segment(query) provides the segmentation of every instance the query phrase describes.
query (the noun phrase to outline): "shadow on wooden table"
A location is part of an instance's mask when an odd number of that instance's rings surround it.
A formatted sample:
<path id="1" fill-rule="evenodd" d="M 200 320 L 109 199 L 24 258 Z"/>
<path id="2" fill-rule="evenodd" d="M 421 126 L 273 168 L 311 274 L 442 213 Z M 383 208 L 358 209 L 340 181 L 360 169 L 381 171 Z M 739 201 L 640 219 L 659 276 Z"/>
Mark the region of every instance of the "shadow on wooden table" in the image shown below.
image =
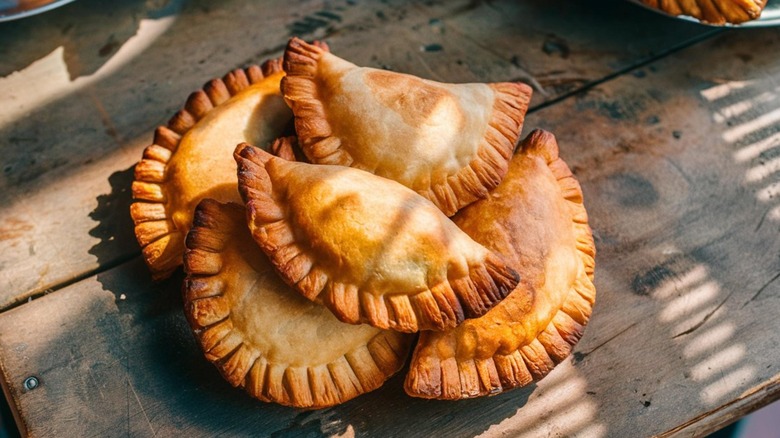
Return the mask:
<path id="1" fill-rule="evenodd" d="M 60 47 L 64 48 L 63 56 L 71 80 L 94 73 L 130 38 L 135 35 L 142 18 L 157 18 L 172 14 L 178 9 L 180 0 L 126 0 L 107 2 L 99 0 L 80 0 L 49 12 L 20 20 L 0 24 L 0 30 L 10 38 L 6 39 L 0 34 L 0 41 L 6 40 L 6 44 L 0 44 L 0 77 L 4 77 L 12 73 L 23 69 Z M 95 41 L 102 41 L 98 48 Z M 8 40 L 14 43 L 9 45 Z M 13 50 L 12 54 L 7 51 Z"/>
<path id="2" fill-rule="evenodd" d="M 96 200 L 98 205 L 88 216 L 98 224 L 89 231 L 89 235 L 101 239 L 98 243 L 89 249 L 89 253 L 95 256 L 99 265 L 104 268 L 117 264 L 115 255 L 131 253 L 131 257 L 137 256 L 140 251 L 135 239 L 133 222 L 130 213 L 130 206 L 132 202 L 131 184 L 134 178 L 134 166 L 125 170 L 114 172 L 108 179 L 111 189 L 110 193 L 99 195 Z M 135 251 L 128 251 L 128 247 L 133 248 Z M 121 261 L 127 261 L 126 257 Z"/>
<path id="3" fill-rule="evenodd" d="M 418 434 L 475 435 L 516 414 L 534 390 L 534 386 L 502 394 L 488 399 L 447 402 L 416 399 L 406 396 L 403 390 L 404 369 L 379 389 L 334 408 L 315 411 L 303 411 L 253 400 L 240 389 L 232 388 L 205 358 L 197 346 L 183 314 L 180 290 L 182 275 L 179 271 L 171 279 L 158 283 L 152 283 L 145 265 L 137 259 L 123 267 L 121 276 L 114 271 L 98 274 L 97 278 L 103 290 L 112 294 L 104 300 L 108 310 L 115 305 L 115 311 L 108 311 L 97 321 L 84 321 L 80 324 L 95 327 L 87 336 L 108 347 L 105 351 L 92 352 L 90 361 L 93 374 L 98 364 L 104 364 L 94 377 L 104 384 L 101 391 L 114 402 L 100 406 L 106 411 L 94 413 L 95 430 L 126 430 L 130 433 L 152 432 L 163 434 L 186 432 L 209 436 L 220 433 L 239 434 L 259 433 L 272 436 L 338 434 L 349 431 L 357 436 L 403 436 L 411 433 Z M 67 339 L 55 339 L 51 342 L 72 342 Z M 163 415 L 164 421 L 154 421 Z"/>

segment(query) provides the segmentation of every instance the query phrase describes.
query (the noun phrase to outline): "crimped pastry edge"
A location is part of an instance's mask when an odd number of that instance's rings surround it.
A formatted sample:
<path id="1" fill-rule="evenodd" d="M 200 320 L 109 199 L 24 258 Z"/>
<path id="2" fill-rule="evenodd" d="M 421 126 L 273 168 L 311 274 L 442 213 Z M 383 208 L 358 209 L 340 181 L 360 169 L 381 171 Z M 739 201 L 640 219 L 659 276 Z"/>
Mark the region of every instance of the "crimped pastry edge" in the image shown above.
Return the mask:
<path id="1" fill-rule="evenodd" d="M 739 24 L 759 18 L 766 4 L 766 0 L 694 0 L 690 1 L 670 0 L 639 0 L 644 4 L 673 16 L 686 15 L 697 19 L 704 23 L 714 25 Z"/>
<path id="2" fill-rule="evenodd" d="M 444 180 L 417 192 L 431 201 L 448 217 L 467 205 L 486 196 L 488 192 L 499 184 L 507 172 L 508 163 L 515 149 L 532 94 L 532 88 L 520 82 L 503 82 L 487 84 L 496 94 L 492 114 L 476 153 L 469 163 Z M 285 50 L 283 66 L 286 73 L 281 86 L 283 95 L 295 115 L 296 131 L 304 151 L 309 159 L 315 164 L 334 164 L 346 166 L 353 166 L 354 160 L 347 150 L 341 147 L 341 139 L 333 135 L 333 129 L 328 121 L 324 105 L 318 91 L 317 79 L 319 62 L 326 50 L 292 37 Z"/>
<path id="3" fill-rule="evenodd" d="M 190 94 L 183 108 L 174 115 L 165 126 L 158 127 L 155 132 L 153 143 L 145 148 L 142 159 L 136 164 L 134 178 L 131 188 L 134 201 L 130 207 L 136 238 L 142 250 L 143 257 L 151 271 L 153 279 L 160 280 L 169 277 L 182 262 L 182 254 L 184 250 L 184 235 L 176 227 L 168 210 L 167 199 L 174 194 L 167 193 L 165 182 L 167 165 L 176 152 L 183 137 L 197 122 L 217 107 L 248 87 L 276 73 L 281 72 L 281 58 L 265 61 L 261 66 L 253 65 L 244 69 L 234 69 L 222 78 L 213 79 L 204 84 L 203 88 Z"/>
<path id="4" fill-rule="evenodd" d="M 423 398 L 456 400 L 496 394 L 540 380 L 569 355 L 582 336 L 591 314 L 596 292 L 593 282 L 595 263 L 595 246 L 583 202 L 581 187 L 564 161 L 559 158 L 556 139 L 551 133 L 541 130 L 534 130 L 521 144 L 522 150 L 543 158 L 559 184 L 562 197 L 569 203 L 575 228 L 576 247 L 584 268 L 581 275 L 575 280 L 560 308 L 546 327 L 529 343 L 508 354 L 497 354 L 485 359 L 473 358 L 458 360 L 455 356 L 442 359 L 428 355 L 422 358 L 415 348 L 404 386 L 408 395 Z M 424 343 L 427 333 L 422 332 L 418 343 Z"/>
<path id="5" fill-rule="evenodd" d="M 245 214 L 243 206 L 236 204 L 224 204 L 205 198 L 196 208 L 192 228 L 186 239 L 187 249 L 184 256 L 186 276 L 183 289 L 185 315 L 206 358 L 213 363 L 228 382 L 235 387 L 240 387 L 257 399 L 303 409 L 314 409 L 327 407 L 342 403 L 379 387 L 402 367 L 408 354 L 412 336 L 390 331 L 380 331 L 367 344 L 346 353 L 330 363 L 296 367 L 271 362 L 258 351 L 244 341 L 241 335 L 233 330 L 230 307 L 223 295 L 224 285 L 215 277 L 223 268 L 222 252 L 230 240 L 227 223 L 245 225 Z"/>
<path id="6" fill-rule="evenodd" d="M 309 249 L 299 243 L 287 218 L 288 211 L 273 198 L 272 184 L 265 167 L 268 162 L 279 158 L 245 143 L 238 146 L 234 155 L 238 165 L 239 191 L 247 207 L 247 221 L 255 226 L 253 236 L 286 282 L 310 300 L 323 302 L 341 321 L 353 324 L 364 323 L 380 328 L 410 333 L 422 330 L 443 330 L 457 326 L 465 319 L 482 315 L 499 302 L 515 287 L 519 279 L 516 272 L 490 251 L 480 266 L 470 266 L 468 275 L 455 279 L 449 279 L 420 292 L 410 295 L 400 293 L 377 295 L 360 289 L 355 285 L 334 281 L 309 253 Z"/>

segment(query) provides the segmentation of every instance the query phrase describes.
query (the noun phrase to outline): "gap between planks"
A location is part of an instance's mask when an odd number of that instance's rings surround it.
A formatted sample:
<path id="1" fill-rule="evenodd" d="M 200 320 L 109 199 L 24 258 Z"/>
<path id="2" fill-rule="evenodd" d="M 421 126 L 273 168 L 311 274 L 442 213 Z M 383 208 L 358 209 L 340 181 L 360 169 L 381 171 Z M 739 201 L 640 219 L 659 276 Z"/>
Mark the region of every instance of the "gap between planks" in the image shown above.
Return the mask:
<path id="1" fill-rule="evenodd" d="M 532 113 L 554 105 L 580 94 L 584 93 L 594 88 L 649 65 L 678 52 L 701 43 L 718 35 L 725 31 L 722 29 L 716 29 L 709 32 L 691 38 L 658 54 L 636 63 L 618 70 L 599 79 L 585 84 L 581 87 L 572 91 L 539 104 L 529 109 L 528 113 Z"/>

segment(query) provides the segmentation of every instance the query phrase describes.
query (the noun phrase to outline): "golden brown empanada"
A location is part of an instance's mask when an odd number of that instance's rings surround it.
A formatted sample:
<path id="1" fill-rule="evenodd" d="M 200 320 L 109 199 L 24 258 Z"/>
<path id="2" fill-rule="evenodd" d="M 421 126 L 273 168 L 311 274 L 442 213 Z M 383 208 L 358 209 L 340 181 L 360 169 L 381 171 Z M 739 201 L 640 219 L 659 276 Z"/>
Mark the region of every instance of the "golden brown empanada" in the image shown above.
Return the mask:
<path id="1" fill-rule="evenodd" d="M 223 201 L 240 201 L 236 187 L 235 164 L 231 154 L 238 142 L 247 141 L 262 145 L 282 134 L 292 119 L 292 113 L 281 98 L 279 86 L 282 77 L 281 60 L 265 62 L 262 68 L 256 66 L 232 71 L 223 78 L 210 81 L 202 89 L 190 95 L 185 106 L 167 124 L 156 129 L 153 144 L 145 149 L 142 160 L 135 166 L 135 179 L 132 185 L 133 196 L 136 201 L 131 205 L 131 214 L 135 224 L 135 234 L 142 249 L 144 258 L 155 279 L 167 278 L 182 262 L 183 241 L 190 225 L 194 208 L 201 199 L 208 197 Z"/>
<path id="2" fill-rule="evenodd" d="M 404 74 L 357 66 L 294 37 L 287 46 L 283 66 L 287 74 L 282 83 L 283 96 L 295 114 L 295 126 L 302 149 L 311 162 L 318 164 L 334 164 L 351 166 L 397 181 L 432 201 L 449 217 L 460 208 L 484 196 L 502 180 L 517 141 L 532 92 L 530 87 L 520 83 L 471 84 L 444 84 Z"/>
<path id="3" fill-rule="evenodd" d="M 383 331 L 367 325 L 348 325 L 340 322 L 324 307 L 304 299 L 282 282 L 267 258 L 253 241 L 246 226 L 245 211 L 240 204 L 221 204 L 207 198 L 201 202 L 195 211 L 193 224 L 186 240 L 187 249 L 184 258 L 187 275 L 183 290 L 186 316 L 205 355 L 233 386 L 241 386 L 251 395 L 261 400 L 302 408 L 320 408 L 337 404 L 377 388 L 403 365 L 411 344 L 411 336 L 391 331 Z"/>
<path id="4" fill-rule="evenodd" d="M 321 300 L 342 321 L 352 323 L 364 322 L 380 328 L 391 328 L 403 332 L 452 328 L 465 318 L 482 315 L 514 288 L 518 281 L 517 274 L 499 258 L 462 232 L 430 202 L 404 186 L 361 170 L 341 166 L 315 165 L 284 160 L 245 144 L 237 147 L 239 190 L 247 205 L 248 223 L 254 237 L 287 282 L 308 298 Z"/>
<path id="5" fill-rule="evenodd" d="M 422 332 L 405 383 L 406 392 L 412 396 L 443 399 L 458 399 L 498 393 L 540 379 L 568 355 L 579 339 L 589 318 L 595 297 L 593 278 L 595 249 L 579 185 L 567 166 L 558 156 L 558 147 L 552 134 L 536 130 L 524 140 L 518 153 L 511 162 L 507 178 L 488 197 L 465 208 L 453 218 L 454 222 L 476 240 L 505 257 L 508 263 L 521 274 L 521 282 L 510 295 L 482 317 L 466 321 L 453 330 L 442 332 Z"/>
<path id="6" fill-rule="evenodd" d="M 766 0 L 640 0 L 646 5 L 663 11 L 671 15 L 687 15 L 709 24 L 722 25 L 727 23 L 737 24 L 759 18 L 766 4 Z"/>

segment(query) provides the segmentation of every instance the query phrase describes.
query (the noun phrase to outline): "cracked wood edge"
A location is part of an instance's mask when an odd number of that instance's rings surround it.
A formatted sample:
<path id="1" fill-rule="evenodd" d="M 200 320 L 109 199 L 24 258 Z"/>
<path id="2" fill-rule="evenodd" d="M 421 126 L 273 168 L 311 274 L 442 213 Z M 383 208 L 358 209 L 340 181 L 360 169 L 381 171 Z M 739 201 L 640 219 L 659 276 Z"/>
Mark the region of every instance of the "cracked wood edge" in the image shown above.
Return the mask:
<path id="1" fill-rule="evenodd" d="M 780 374 L 771 380 L 748 390 L 739 397 L 713 410 L 703 413 L 668 431 L 658 435 L 659 438 L 679 436 L 704 436 L 728 425 L 748 414 L 780 399 Z"/>

